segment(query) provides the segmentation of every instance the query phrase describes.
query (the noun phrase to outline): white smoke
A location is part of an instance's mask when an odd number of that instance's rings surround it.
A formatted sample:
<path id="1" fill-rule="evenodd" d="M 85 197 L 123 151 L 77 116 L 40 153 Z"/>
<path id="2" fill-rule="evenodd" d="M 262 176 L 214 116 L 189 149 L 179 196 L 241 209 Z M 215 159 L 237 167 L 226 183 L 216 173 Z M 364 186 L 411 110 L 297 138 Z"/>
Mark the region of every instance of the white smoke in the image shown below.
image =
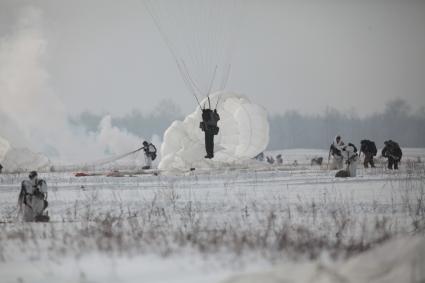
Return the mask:
<path id="1" fill-rule="evenodd" d="M 34 8 L 26 8 L 22 12 L 15 27 L 7 36 L 0 38 L 0 135 L 11 143 L 12 147 L 25 147 L 37 152 L 42 152 L 59 159 L 77 161 L 85 161 L 96 158 L 104 157 L 105 153 L 118 154 L 135 149 L 140 146 L 143 139 L 130 134 L 111 125 L 111 117 L 107 116 L 100 123 L 98 132 L 87 135 L 83 130 L 69 124 L 66 106 L 54 92 L 49 85 L 49 74 L 43 63 L 48 51 L 48 43 L 43 34 L 43 19 L 41 10 Z"/>
<path id="2" fill-rule="evenodd" d="M 119 128 L 112 126 L 111 120 L 111 116 L 107 115 L 101 121 L 99 125 L 98 132 L 94 134 L 94 141 L 108 152 L 114 153 L 114 154 L 126 152 L 130 149 L 135 149 L 136 147 L 140 147 L 143 141 L 138 137 L 124 130 L 120 130 Z"/>

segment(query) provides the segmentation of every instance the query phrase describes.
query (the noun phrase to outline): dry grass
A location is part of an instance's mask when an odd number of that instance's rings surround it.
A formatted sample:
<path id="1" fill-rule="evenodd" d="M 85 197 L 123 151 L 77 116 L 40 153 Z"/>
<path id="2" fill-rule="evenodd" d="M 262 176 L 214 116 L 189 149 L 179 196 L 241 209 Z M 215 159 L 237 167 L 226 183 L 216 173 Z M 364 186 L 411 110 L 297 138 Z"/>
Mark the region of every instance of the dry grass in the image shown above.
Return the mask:
<path id="1" fill-rule="evenodd" d="M 315 259 L 325 252 L 334 258 L 346 258 L 369 249 L 373 246 L 400 234 L 425 234 L 425 178 L 412 178 L 408 176 L 394 185 L 403 187 L 402 201 L 385 204 L 376 199 L 371 206 L 357 208 L 351 203 L 345 201 L 339 202 L 337 196 L 332 195 L 323 196 L 323 199 L 306 201 L 301 198 L 295 203 L 287 204 L 278 193 L 274 197 L 275 201 L 270 203 L 241 196 L 241 201 L 228 212 L 229 207 L 210 201 L 198 201 L 184 197 L 182 191 L 175 188 L 172 181 L 166 188 L 158 189 L 150 199 L 136 201 L 130 204 L 121 200 L 118 193 L 108 208 L 99 209 L 98 204 L 100 196 L 98 190 L 88 194 L 86 199 L 75 201 L 72 205 L 68 205 L 60 220 L 49 223 L 16 223 L 0 224 L 0 261 L 7 261 L 18 253 L 33 257 L 59 258 L 63 256 L 80 256 L 93 250 L 111 254 L 130 255 L 151 252 L 165 256 L 187 249 L 193 249 L 207 255 L 223 252 L 230 253 L 240 256 L 247 252 L 257 254 L 272 261 L 288 258 L 293 259 L 304 258 Z M 3 219 L 8 220 L 8 215 L 3 214 Z"/>

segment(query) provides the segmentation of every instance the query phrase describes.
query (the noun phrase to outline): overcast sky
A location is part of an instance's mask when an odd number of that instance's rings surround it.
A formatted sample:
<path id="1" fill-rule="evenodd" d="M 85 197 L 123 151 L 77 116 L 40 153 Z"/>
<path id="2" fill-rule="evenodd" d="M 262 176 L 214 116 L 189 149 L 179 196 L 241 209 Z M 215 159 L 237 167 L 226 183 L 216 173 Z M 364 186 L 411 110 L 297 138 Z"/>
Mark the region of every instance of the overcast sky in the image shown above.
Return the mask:
<path id="1" fill-rule="evenodd" d="M 398 1 L 292 1 L 250 0 L 242 26 L 235 32 L 238 36 L 228 88 L 245 94 L 272 113 L 282 113 L 286 110 L 293 109 L 303 112 L 321 113 L 328 106 L 347 110 L 355 108 L 361 115 L 383 110 L 385 101 L 399 97 L 403 98 L 416 107 L 425 105 L 425 1 L 402 0 Z M 76 114 L 84 110 L 122 115 L 134 109 L 150 111 L 163 99 L 173 99 L 185 113 L 192 112 L 196 105 L 193 98 L 186 88 L 171 55 L 143 4 L 141 0 L 111 1 L 101 0 L 39 1 L 0 0 L 0 41 L 12 37 L 23 10 L 30 6 L 41 11 L 40 31 L 47 44 L 40 62 L 48 72 L 50 89 L 65 103 L 68 113 Z"/>

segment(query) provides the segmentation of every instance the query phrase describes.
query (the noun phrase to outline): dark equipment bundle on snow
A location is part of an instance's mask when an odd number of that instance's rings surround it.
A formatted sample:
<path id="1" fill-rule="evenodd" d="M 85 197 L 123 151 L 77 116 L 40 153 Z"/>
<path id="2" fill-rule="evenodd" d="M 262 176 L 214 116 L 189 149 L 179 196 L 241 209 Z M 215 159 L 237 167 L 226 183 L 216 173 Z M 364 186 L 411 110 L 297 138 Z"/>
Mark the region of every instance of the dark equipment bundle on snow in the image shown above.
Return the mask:
<path id="1" fill-rule="evenodd" d="M 340 178 L 345 178 L 350 177 L 350 173 L 346 170 L 340 170 L 336 173 L 335 177 Z"/>
<path id="2" fill-rule="evenodd" d="M 317 165 L 321 166 L 323 162 L 323 157 L 315 157 L 311 159 L 311 166 L 316 165 Z"/>

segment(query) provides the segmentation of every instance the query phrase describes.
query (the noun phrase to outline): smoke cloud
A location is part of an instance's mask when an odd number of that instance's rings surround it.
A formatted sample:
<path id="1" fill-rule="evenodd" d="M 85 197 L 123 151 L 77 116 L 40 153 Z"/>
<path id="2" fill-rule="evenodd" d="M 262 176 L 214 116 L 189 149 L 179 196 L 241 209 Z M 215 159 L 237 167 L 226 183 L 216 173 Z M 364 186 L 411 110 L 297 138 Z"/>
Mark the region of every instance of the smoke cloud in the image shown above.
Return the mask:
<path id="1" fill-rule="evenodd" d="M 8 140 L 13 147 L 25 147 L 37 152 L 41 152 L 54 159 L 81 161 L 104 157 L 105 153 L 112 154 L 118 154 L 135 149 L 141 144 L 142 138 L 119 129 L 111 125 L 111 117 L 107 116 L 103 118 L 96 132 L 86 133 L 83 129 L 69 123 L 66 106 L 49 85 L 49 74 L 43 64 L 48 52 L 48 43 L 43 35 L 43 15 L 41 10 L 30 7 L 23 10 L 13 30 L 6 36 L 0 39 L 0 136 Z"/>

